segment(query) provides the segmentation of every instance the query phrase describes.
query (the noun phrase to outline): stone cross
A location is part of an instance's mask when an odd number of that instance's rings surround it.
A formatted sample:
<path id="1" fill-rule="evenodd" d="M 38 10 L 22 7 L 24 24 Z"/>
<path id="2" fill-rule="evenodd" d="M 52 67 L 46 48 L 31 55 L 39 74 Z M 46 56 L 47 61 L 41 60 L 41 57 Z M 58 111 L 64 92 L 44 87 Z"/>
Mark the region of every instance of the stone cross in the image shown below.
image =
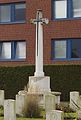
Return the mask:
<path id="1" fill-rule="evenodd" d="M 36 25 L 36 53 L 35 57 L 36 55 L 35 62 L 35 71 L 34 76 L 39 77 L 44 77 L 43 66 L 43 24 L 48 24 L 49 22 L 50 21 L 46 18 L 43 18 L 42 11 L 43 10 L 37 10 L 36 17 L 36 19 L 31 19 L 31 23 L 32 23 Z"/>

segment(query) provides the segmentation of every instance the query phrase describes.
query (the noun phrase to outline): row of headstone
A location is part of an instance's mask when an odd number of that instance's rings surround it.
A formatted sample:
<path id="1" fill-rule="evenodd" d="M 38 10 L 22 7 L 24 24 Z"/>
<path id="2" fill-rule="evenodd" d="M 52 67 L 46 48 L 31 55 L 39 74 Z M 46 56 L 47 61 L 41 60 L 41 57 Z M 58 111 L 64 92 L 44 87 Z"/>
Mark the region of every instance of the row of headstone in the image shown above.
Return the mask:
<path id="1" fill-rule="evenodd" d="M 21 116 L 23 116 L 22 111 L 24 106 L 25 100 L 25 96 L 26 96 L 23 90 L 23 92 L 20 91 L 16 96 L 16 100 L 10 99 L 4 100 L 4 90 L 0 90 L 0 106 L 1 104 L 4 108 L 4 120 L 16 120 L 16 115 Z"/>
<path id="2" fill-rule="evenodd" d="M 56 99 L 55 95 L 54 95 L 49 94 L 45 96 L 45 106 L 46 116 L 46 120 L 64 120 L 64 112 L 59 110 L 56 110 Z"/>
<path id="3" fill-rule="evenodd" d="M 23 107 L 24 107 L 26 92 L 22 91 L 19 92 L 17 96 L 16 94 L 16 101 L 11 99 L 5 100 L 4 99 L 4 91 L 2 90 L 0 90 L 0 105 L 3 105 L 4 107 L 4 120 L 9 120 L 10 117 L 12 120 L 15 120 L 16 118 L 16 114 L 18 114 L 22 116 L 23 116 L 22 111 Z M 56 108 L 56 99 L 55 95 L 50 94 L 46 94 L 44 100 L 45 98 L 45 106 L 46 116 L 46 120 L 48 120 L 48 119 L 51 120 L 57 116 L 57 118 L 61 116 L 62 117 L 57 120 L 64 120 L 63 119 L 63 112 L 61 111 L 57 111 Z M 81 95 L 80 97 L 79 92 L 75 91 L 71 92 L 70 93 L 70 108 L 71 108 L 75 111 L 77 112 L 79 118 L 81 118 Z M 50 115 L 52 117 L 49 119 Z M 16 107 L 15 105 L 16 103 Z M 54 119 L 56 120 L 58 119 Z"/>
<path id="4" fill-rule="evenodd" d="M 23 116 L 23 112 L 22 112 L 25 102 L 26 99 L 24 99 L 28 96 L 26 96 L 27 94 L 22 93 L 24 92 L 18 92 L 20 93 L 16 95 L 16 100 L 8 99 L 9 100 L 4 100 L 4 120 L 12 120 L 10 119 L 15 120 L 16 120 L 16 114 L 20 116 Z M 45 107 L 46 113 L 47 113 L 52 110 L 55 110 L 56 108 L 55 103 L 56 105 L 55 100 L 55 96 L 50 94 L 49 94 L 47 95 L 46 95 L 44 99 L 45 99 Z"/>
<path id="5" fill-rule="evenodd" d="M 59 110 L 56 110 L 56 106 L 55 97 L 54 95 L 46 95 L 45 104 L 46 116 L 46 120 L 64 120 L 64 112 Z M 79 92 L 75 91 L 71 92 L 70 93 L 70 108 L 71 108 L 75 111 L 76 111 L 78 116 L 76 117 L 81 118 L 81 108 L 80 110 L 81 102 L 81 95 L 80 97 Z"/>
<path id="6" fill-rule="evenodd" d="M 0 105 L 4 106 L 4 120 L 9 120 L 10 117 L 10 120 L 13 119 L 11 120 L 15 120 L 16 119 L 16 115 L 23 116 L 23 115 L 22 111 L 25 103 L 25 98 L 27 97 L 27 93 L 26 91 L 19 91 L 17 95 L 16 96 L 16 100 L 9 99 L 5 100 L 4 99 L 4 90 L 0 90 Z M 46 95 L 45 93 L 43 97 L 42 94 L 39 94 L 39 96 L 41 99 L 42 102 L 42 96 L 44 100 L 44 106 L 46 110 L 46 112 L 53 110 L 55 110 L 55 107 L 57 96 L 54 95 L 49 93 L 46 93 Z M 30 94 L 28 94 L 28 95 L 32 95 Z M 40 104 L 42 103 L 41 101 Z"/>
<path id="7" fill-rule="evenodd" d="M 5 99 L 4 94 L 4 90 L 0 90 L 0 106 L 3 106 L 4 108 L 4 120 L 16 120 L 16 111 L 15 108 L 16 110 L 15 105 L 15 100 L 10 99 L 6 100 Z"/>
<path id="8" fill-rule="evenodd" d="M 50 111 L 50 107 L 54 107 L 53 106 L 53 104 L 55 109 L 55 104 L 60 104 L 60 97 L 61 93 L 59 92 L 54 92 L 50 93 L 52 92 L 40 93 L 28 93 L 27 91 L 21 90 L 21 92 L 20 90 L 16 96 L 16 114 L 20 115 L 21 117 L 22 115 L 23 105 L 24 107 L 26 97 L 30 96 L 31 95 L 35 95 L 33 96 L 37 95 L 39 98 L 39 105 L 43 107 L 44 109 L 45 107 L 45 103 L 48 104 L 47 109 L 46 107 L 46 112 L 48 108 Z M 51 103 L 52 105 L 50 105 L 50 101 Z M 46 100 L 45 98 L 46 96 Z"/>
<path id="9" fill-rule="evenodd" d="M 56 110 L 56 99 L 55 95 L 49 94 L 50 93 L 46 94 L 45 94 L 44 98 L 45 102 L 44 100 L 45 104 L 46 118 L 46 120 L 63 120 L 64 116 L 63 115 L 63 111 Z M 22 111 L 25 101 L 25 96 L 28 95 L 23 92 L 25 91 L 20 91 L 19 91 L 17 96 L 16 94 L 16 105 L 17 109 L 16 107 L 16 113 L 20 115 L 23 115 Z"/>
<path id="10" fill-rule="evenodd" d="M 55 96 L 49 95 L 48 96 L 47 94 L 45 103 L 46 115 L 46 120 L 64 120 L 64 112 L 62 111 L 56 110 L 55 105 Z M 81 95 L 80 97 L 79 92 L 75 91 L 71 92 L 70 93 L 70 108 L 76 112 L 77 114 L 77 118 L 81 118 Z"/>

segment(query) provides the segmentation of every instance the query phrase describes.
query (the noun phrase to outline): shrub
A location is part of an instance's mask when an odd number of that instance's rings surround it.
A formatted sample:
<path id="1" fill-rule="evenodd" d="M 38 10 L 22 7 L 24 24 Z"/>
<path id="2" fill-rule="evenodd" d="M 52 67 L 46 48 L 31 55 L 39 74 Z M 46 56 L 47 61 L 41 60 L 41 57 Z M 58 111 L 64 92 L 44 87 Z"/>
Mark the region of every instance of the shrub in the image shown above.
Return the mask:
<path id="1" fill-rule="evenodd" d="M 36 95 L 28 95 L 25 100 L 24 108 L 23 109 L 23 113 L 24 117 L 33 118 L 39 118 L 40 116 L 41 111 L 38 103 L 39 99 L 38 101 L 38 96 Z"/>
<path id="2" fill-rule="evenodd" d="M 56 109 L 59 110 L 69 113 L 70 112 L 76 112 L 72 109 L 71 109 L 69 105 L 67 106 L 66 106 L 59 104 L 60 105 L 56 105 Z"/>

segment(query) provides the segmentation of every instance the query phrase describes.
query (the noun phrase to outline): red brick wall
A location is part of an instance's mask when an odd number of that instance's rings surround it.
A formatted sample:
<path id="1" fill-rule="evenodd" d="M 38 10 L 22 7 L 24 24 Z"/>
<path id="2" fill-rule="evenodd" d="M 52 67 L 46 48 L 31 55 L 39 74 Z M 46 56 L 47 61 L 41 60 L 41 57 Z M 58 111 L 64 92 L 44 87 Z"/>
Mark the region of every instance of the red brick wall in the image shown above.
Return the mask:
<path id="1" fill-rule="evenodd" d="M 25 61 L 19 62 L 15 61 L 11 62 L 0 62 L 0 65 L 19 65 L 34 64 L 35 62 L 35 30 L 35 25 L 30 24 L 30 19 L 36 17 L 36 10 L 38 9 L 42 9 L 43 11 L 43 15 L 45 18 L 49 18 L 50 22 L 48 25 L 44 25 L 44 64 L 81 64 L 81 61 L 52 61 L 51 58 L 51 39 L 54 38 L 54 39 L 61 38 L 81 38 L 81 20 L 66 20 L 52 21 L 51 18 L 51 0 L 0 0 L 0 3 L 8 3 L 15 2 L 26 1 L 26 7 L 27 5 L 26 14 L 26 23 L 20 24 L 14 24 L 0 25 L 0 40 L 27 40 L 27 59 Z"/>

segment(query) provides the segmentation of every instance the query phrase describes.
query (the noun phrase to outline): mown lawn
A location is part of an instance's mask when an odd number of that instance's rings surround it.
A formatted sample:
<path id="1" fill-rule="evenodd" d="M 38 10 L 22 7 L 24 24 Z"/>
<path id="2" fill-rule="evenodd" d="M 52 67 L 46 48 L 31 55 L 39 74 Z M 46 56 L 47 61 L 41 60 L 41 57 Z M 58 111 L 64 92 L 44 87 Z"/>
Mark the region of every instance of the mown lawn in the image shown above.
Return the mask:
<path id="1" fill-rule="evenodd" d="M 16 120 L 46 120 L 43 118 L 16 118 Z M 0 120 L 4 120 L 4 117 L 2 117 L 1 116 L 3 116 L 4 112 L 3 113 L 3 108 L 1 107 L 0 109 Z M 43 116 L 45 116 L 45 111 L 42 111 L 41 114 Z"/>
<path id="2" fill-rule="evenodd" d="M 38 119 L 32 118 L 19 118 L 16 120 L 44 120 L 46 119 L 42 119 L 36 118 Z"/>
<path id="3" fill-rule="evenodd" d="M 32 118 L 18 118 L 15 120 L 44 120 L 46 119 L 42 119 L 36 118 L 38 119 Z M 4 120 L 4 118 L 2 117 L 0 117 L 0 120 Z"/>

